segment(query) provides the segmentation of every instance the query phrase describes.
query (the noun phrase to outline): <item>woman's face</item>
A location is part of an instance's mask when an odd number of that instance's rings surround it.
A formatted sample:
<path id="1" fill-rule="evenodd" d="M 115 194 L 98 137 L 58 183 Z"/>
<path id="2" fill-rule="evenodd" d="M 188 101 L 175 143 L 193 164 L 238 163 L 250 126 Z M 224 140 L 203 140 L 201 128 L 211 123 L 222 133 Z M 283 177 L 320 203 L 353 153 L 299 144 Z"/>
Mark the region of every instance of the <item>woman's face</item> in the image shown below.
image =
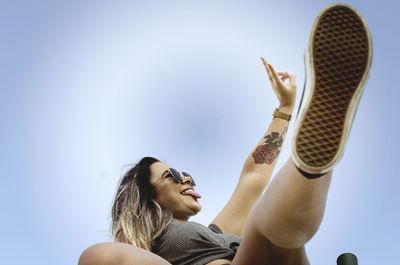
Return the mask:
<path id="1" fill-rule="evenodd" d="M 150 183 L 154 186 L 156 195 L 156 201 L 161 205 L 171 211 L 175 220 L 180 221 L 187 221 L 189 217 L 195 215 L 201 210 L 201 206 L 196 197 L 191 195 L 182 193 L 185 190 L 189 188 L 194 189 L 191 183 L 191 177 L 186 177 L 181 174 L 182 179 L 182 183 L 177 182 L 174 178 L 169 175 L 167 170 L 172 167 L 167 164 L 162 162 L 155 162 L 150 167 L 151 172 L 150 179 Z"/>

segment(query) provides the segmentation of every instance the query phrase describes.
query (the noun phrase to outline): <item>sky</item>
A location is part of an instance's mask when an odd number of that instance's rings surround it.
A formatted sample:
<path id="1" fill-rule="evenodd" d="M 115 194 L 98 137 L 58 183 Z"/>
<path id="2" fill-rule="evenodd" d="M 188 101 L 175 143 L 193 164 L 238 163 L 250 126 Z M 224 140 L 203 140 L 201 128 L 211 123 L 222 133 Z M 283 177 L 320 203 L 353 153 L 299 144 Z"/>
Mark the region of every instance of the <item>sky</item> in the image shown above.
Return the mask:
<path id="1" fill-rule="evenodd" d="M 1 1 L 0 16 L 0 173 L 1 234 L 0 259 L 2 264 L 76 264 L 82 251 L 93 244 L 112 240 L 109 230 L 111 205 L 119 180 L 127 170 L 143 156 L 154 156 L 178 169 L 189 172 L 195 179 L 204 209 L 190 220 L 208 225 L 226 203 L 235 187 L 245 159 L 261 138 L 270 123 L 273 110 L 278 104 L 260 59 L 264 57 L 278 70 L 289 70 L 297 75 L 299 103 L 304 80 L 303 55 L 311 26 L 319 11 L 333 1 L 318 0 L 290 1 L 175 1 L 25 1 Z M 364 91 L 343 157 L 334 170 L 324 218 L 318 232 L 305 246 L 311 264 L 335 264 L 340 253 L 351 252 L 357 255 L 360 265 L 379 264 L 398 264 L 400 182 L 398 98 L 399 24 L 398 12 L 400 5 L 397 1 L 361 1 L 343 1 L 357 8 L 368 22 L 373 39 L 374 57 L 369 79 Z M 290 156 L 290 141 L 293 125 L 292 121 L 275 173 Z"/>

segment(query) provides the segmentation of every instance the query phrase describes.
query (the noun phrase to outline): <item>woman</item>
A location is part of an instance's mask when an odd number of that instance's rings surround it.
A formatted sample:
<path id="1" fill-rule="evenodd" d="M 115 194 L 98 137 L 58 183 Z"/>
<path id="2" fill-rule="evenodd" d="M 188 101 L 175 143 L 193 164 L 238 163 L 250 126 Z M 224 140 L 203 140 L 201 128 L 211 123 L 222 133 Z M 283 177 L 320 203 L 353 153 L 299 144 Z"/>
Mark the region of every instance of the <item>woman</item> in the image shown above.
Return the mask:
<path id="1" fill-rule="evenodd" d="M 229 264 L 239 265 L 276 264 L 309 264 L 304 245 L 316 232 L 322 220 L 333 167 L 341 157 L 362 90 L 369 72 L 372 57 L 371 38 L 366 24 L 357 11 L 346 5 L 335 4 L 323 10 L 313 26 L 306 55 L 307 81 L 295 128 L 292 146 L 292 155 L 269 184 L 270 179 L 284 141 L 296 98 L 296 78 L 289 72 L 278 72 L 262 58 L 273 89 L 281 103 L 274 113 L 272 121 L 264 136 L 245 161 L 237 186 L 227 204 L 208 227 L 187 220 L 202 209 L 198 200 L 201 196 L 195 190 L 195 180 L 187 173 L 181 172 L 154 158 L 146 157 L 139 161 L 123 178 L 117 192 L 112 210 L 112 231 L 116 242 L 100 243 L 86 249 L 81 256 L 79 265 L 102 264 L 106 265 L 121 264 L 131 265 L 170 264 L 218 265 Z M 330 47 L 324 42 L 331 29 L 339 30 L 338 24 L 344 29 L 334 41 L 341 44 L 327 51 Z M 341 40 L 351 38 L 356 31 L 360 39 L 356 44 Z M 355 49 L 359 45 L 357 54 L 341 52 Z M 351 23 L 351 30 L 345 29 Z"/>

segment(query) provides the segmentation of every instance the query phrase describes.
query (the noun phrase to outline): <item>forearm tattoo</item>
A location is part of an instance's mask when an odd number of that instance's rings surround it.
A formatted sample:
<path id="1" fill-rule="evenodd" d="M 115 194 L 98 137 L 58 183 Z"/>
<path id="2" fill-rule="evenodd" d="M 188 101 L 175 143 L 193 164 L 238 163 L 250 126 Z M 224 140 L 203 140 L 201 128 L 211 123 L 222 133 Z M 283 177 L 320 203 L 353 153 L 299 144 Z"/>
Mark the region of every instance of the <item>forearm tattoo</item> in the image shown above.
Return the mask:
<path id="1" fill-rule="evenodd" d="M 284 137 L 287 131 L 287 126 L 282 133 L 283 134 L 279 134 L 279 132 L 272 132 L 268 135 L 264 137 L 265 141 L 263 145 L 258 146 L 252 155 L 254 159 L 256 164 L 264 164 L 264 163 L 269 165 L 273 163 L 273 162 L 278 156 L 280 152 L 279 148 L 282 146 Z"/>

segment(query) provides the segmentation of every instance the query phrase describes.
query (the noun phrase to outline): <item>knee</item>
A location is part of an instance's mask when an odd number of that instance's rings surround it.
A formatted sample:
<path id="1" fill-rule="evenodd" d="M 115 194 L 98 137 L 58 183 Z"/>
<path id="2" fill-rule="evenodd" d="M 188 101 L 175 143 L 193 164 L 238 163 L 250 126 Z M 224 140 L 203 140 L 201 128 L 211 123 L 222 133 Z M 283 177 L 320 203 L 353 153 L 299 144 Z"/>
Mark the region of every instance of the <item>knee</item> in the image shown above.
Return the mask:
<path id="1" fill-rule="evenodd" d="M 84 250 L 79 259 L 78 265 L 108 265 L 121 264 L 121 256 L 117 254 L 116 248 L 114 246 L 115 243 L 109 242 L 105 242 L 103 243 L 99 243 L 91 246 Z"/>
<path id="2" fill-rule="evenodd" d="M 111 242 L 107 242 L 103 243 L 99 243 L 89 247 L 82 253 L 79 260 L 78 265 L 155 265 L 153 264 L 162 265 L 171 265 L 169 262 L 159 256 L 144 249 L 127 244 L 123 243 Z"/>

